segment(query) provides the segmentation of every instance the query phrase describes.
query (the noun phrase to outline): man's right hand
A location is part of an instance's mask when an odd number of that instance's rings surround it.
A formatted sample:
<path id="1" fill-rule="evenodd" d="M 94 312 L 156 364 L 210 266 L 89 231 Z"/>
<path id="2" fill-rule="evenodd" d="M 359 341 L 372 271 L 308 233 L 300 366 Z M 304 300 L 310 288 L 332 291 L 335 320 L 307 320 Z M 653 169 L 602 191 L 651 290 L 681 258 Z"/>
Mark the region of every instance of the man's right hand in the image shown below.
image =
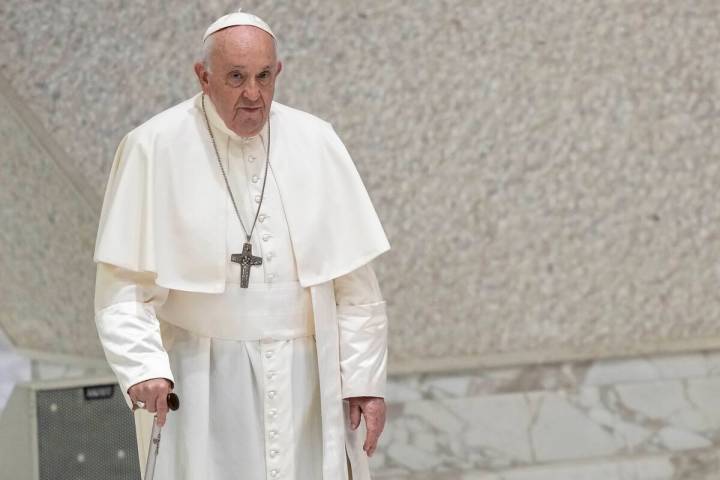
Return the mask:
<path id="1" fill-rule="evenodd" d="M 172 390 L 173 386 L 169 380 L 164 378 L 154 378 L 135 384 L 128 389 L 128 394 L 132 402 L 140 401 L 144 402 L 146 410 L 157 415 L 157 423 L 161 428 L 165 422 L 168 410 L 167 397 Z"/>

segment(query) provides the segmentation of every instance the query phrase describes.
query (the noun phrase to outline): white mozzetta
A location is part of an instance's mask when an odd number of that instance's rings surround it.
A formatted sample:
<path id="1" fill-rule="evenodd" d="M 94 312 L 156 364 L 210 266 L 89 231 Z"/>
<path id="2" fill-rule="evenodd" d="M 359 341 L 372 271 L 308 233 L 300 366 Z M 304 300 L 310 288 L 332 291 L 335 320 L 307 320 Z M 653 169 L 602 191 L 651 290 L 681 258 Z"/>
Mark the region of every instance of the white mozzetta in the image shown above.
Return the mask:
<path id="1" fill-rule="evenodd" d="M 223 182 L 206 128 L 199 94 L 194 97 L 156 116 L 127 135 L 119 147 L 108 182 L 95 250 L 95 260 L 137 271 L 154 272 L 157 285 L 196 292 L 217 293 L 224 291 L 227 249 L 224 241 L 228 227 L 224 208 L 228 193 L 219 187 Z M 270 114 L 270 159 L 289 227 L 300 283 L 304 286 L 321 284 L 353 271 L 390 248 L 369 197 L 347 151 L 330 125 L 309 114 L 273 102 Z M 207 111 L 214 128 L 227 130 L 211 103 L 206 101 Z"/>

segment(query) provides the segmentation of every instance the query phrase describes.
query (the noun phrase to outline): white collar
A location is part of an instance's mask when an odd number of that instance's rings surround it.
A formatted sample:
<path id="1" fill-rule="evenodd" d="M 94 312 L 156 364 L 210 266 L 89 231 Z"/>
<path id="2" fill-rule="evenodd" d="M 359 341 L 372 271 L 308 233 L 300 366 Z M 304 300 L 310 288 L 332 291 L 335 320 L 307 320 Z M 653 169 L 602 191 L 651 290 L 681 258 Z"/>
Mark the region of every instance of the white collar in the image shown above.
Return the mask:
<path id="1" fill-rule="evenodd" d="M 261 132 L 253 136 L 240 136 L 229 128 L 227 126 L 222 118 L 221 118 L 209 96 L 205 95 L 205 106 L 207 113 L 208 119 L 212 128 L 220 131 L 232 139 L 240 142 L 244 144 L 247 144 L 259 139 L 263 146 L 267 145 L 268 122 L 266 122 L 261 131 Z M 202 113 L 202 98 L 203 94 L 201 91 L 196 98 L 196 104 Z"/>

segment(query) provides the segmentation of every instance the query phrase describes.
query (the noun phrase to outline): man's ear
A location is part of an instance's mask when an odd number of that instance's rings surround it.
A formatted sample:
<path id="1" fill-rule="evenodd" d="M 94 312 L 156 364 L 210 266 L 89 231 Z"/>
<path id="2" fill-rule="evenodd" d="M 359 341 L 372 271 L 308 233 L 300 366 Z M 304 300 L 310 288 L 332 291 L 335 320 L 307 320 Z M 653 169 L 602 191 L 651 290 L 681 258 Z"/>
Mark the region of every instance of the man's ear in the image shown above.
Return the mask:
<path id="1" fill-rule="evenodd" d="M 200 84 L 202 91 L 207 94 L 209 85 L 208 74 L 210 73 L 206 69 L 202 62 L 198 62 L 194 64 L 194 70 Z"/>
<path id="2" fill-rule="evenodd" d="M 276 74 L 275 72 L 276 77 L 279 75 L 282 70 L 283 66 L 282 62 L 280 61 L 278 61 L 277 63 Z"/>

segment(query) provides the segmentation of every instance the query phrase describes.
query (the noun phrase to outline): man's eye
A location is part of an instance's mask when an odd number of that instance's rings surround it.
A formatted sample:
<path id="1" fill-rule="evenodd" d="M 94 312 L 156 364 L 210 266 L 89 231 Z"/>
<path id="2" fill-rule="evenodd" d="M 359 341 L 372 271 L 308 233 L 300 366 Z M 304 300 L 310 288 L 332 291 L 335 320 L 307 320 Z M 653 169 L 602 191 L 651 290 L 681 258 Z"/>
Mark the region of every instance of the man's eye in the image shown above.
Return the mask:
<path id="1" fill-rule="evenodd" d="M 270 72 L 266 71 L 264 72 L 262 72 L 259 76 L 260 79 L 266 79 L 270 76 Z"/>

